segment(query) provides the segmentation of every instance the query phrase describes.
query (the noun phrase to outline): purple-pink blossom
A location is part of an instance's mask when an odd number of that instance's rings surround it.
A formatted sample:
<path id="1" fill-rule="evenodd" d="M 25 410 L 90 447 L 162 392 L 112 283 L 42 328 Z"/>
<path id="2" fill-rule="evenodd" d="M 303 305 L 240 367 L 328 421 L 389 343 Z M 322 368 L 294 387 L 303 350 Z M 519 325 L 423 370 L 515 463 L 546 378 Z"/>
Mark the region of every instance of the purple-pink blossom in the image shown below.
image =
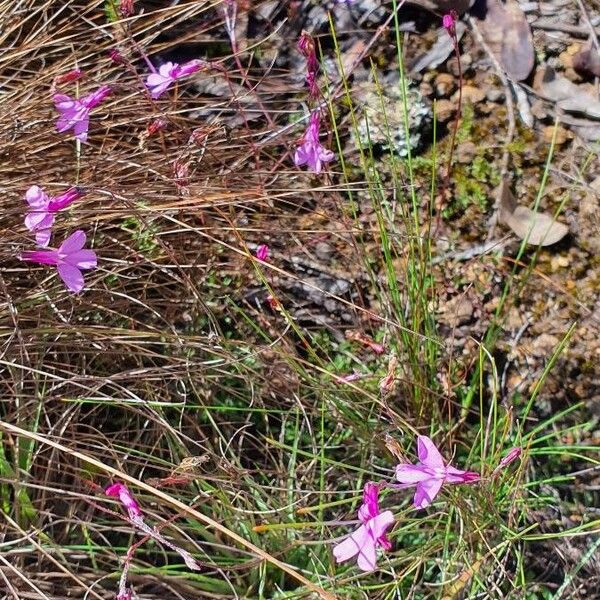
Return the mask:
<path id="1" fill-rule="evenodd" d="M 321 145 L 319 141 L 320 119 L 320 114 L 316 111 L 311 114 L 308 126 L 294 155 L 294 162 L 297 167 L 301 166 L 305 164 L 315 173 L 320 173 L 323 164 L 333 160 L 335 154 Z"/>
<path id="2" fill-rule="evenodd" d="M 190 553 L 166 539 L 157 529 L 149 526 L 145 521 L 139 505 L 125 484 L 118 482 L 109 486 L 104 490 L 107 495 L 118 499 L 127 511 L 130 521 L 141 531 L 158 542 L 178 553 L 183 559 L 188 568 L 195 570 L 201 570 L 200 566 Z"/>
<path id="3" fill-rule="evenodd" d="M 443 26 L 453 38 L 456 34 L 455 29 L 455 25 L 458 18 L 456 11 L 452 10 L 448 13 L 443 15 L 442 22 Z"/>
<path id="4" fill-rule="evenodd" d="M 62 194 L 56 197 L 52 198 L 47 195 L 42 188 L 36 185 L 32 185 L 26 190 L 25 199 L 30 206 L 30 210 L 27 214 L 24 221 L 27 229 L 35 233 L 36 241 L 39 246 L 47 246 L 51 236 L 51 230 L 54 223 L 56 213 L 61 210 L 68 207 L 70 204 L 82 196 L 84 192 L 80 188 L 72 187 Z"/>
<path id="5" fill-rule="evenodd" d="M 256 257 L 259 261 L 264 262 L 268 260 L 270 251 L 269 246 L 266 244 L 261 244 L 256 248 L 255 255 Z"/>
<path id="6" fill-rule="evenodd" d="M 416 485 L 416 492 L 414 498 L 414 505 L 418 508 L 425 508 L 434 500 L 444 483 L 452 484 L 471 483 L 480 480 L 480 474 L 473 472 L 460 470 L 450 465 L 446 465 L 438 449 L 429 437 L 420 435 L 417 439 L 417 446 L 419 462 L 415 465 L 411 464 L 399 464 L 396 468 L 396 477 L 399 482 L 408 486 Z"/>
<path id="7" fill-rule="evenodd" d="M 162 64 L 159 68 L 158 73 L 152 73 L 147 76 L 146 81 L 146 86 L 150 92 L 152 98 L 157 99 L 178 79 L 185 77 L 207 67 L 206 61 L 195 59 L 180 65 L 177 63 L 169 62 Z"/>
<path id="8" fill-rule="evenodd" d="M 87 141 L 90 111 L 101 103 L 111 92 L 111 88 L 107 85 L 103 85 L 95 91 L 79 99 L 73 98 L 65 94 L 54 94 L 53 100 L 60 115 L 56 125 L 57 130 L 60 134 L 72 128 L 76 138 L 83 142 Z"/>
<path id="9" fill-rule="evenodd" d="M 364 486 L 363 497 L 363 502 L 358 512 L 358 517 L 361 523 L 358 529 L 351 534 L 340 543 L 334 547 L 333 553 L 338 563 L 345 561 L 357 556 L 357 563 L 359 568 L 364 571 L 373 571 L 376 567 L 376 551 L 378 546 L 387 551 L 391 549 L 391 543 L 386 535 L 386 531 L 394 522 L 394 517 L 391 511 L 380 512 L 378 503 L 379 485 L 369 482 Z"/>
<path id="10" fill-rule="evenodd" d="M 20 254 L 21 260 L 47 265 L 55 266 L 61 279 L 70 291 L 77 293 L 83 289 L 84 285 L 82 270 L 92 269 L 97 266 L 97 258 L 94 250 L 83 249 L 86 239 L 86 235 L 82 230 L 77 230 L 64 241 L 58 249 L 26 251 Z"/>

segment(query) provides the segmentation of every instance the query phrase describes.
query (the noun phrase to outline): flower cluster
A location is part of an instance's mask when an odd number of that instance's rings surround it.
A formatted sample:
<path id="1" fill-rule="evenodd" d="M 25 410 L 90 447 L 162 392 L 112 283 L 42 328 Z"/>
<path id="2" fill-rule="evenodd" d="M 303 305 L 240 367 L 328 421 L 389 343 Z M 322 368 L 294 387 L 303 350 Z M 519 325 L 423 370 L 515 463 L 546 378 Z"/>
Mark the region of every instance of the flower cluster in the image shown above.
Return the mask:
<path id="1" fill-rule="evenodd" d="M 388 510 L 381 512 L 379 506 L 379 493 L 381 488 L 401 489 L 414 486 L 416 488 L 413 503 L 417 509 L 424 509 L 433 502 L 444 484 L 470 484 L 482 480 L 478 473 L 458 469 L 446 463 L 438 449 L 429 437 L 420 434 L 417 438 L 417 450 L 418 460 L 417 464 L 403 463 L 397 465 L 395 474 L 398 484 L 377 484 L 370 482 L 366 483 L 363 493 L 363 502 L 358 511 L 358 518 L 361 524 L 356 530 L 334 547 L 333 553 L 338 563 L 357 557 L 358 567 L 364 571 L 373 571 L 376 567 L 376 551 L 378 547 L 387 552 L 392 547 L 386 533 L 395 521 L 393 514 Z M 493 475 L 521 456 L 521 448 L 512 448 L 500 462 Z"/>
<path id="2" fill-rule="evenodd" d="M 79 229 L 66 238 L 57 249 L 43 249 L 23 251 L 20 256 L 23 261 L 56 267 L 60 277 L 69 290 L 76 293 L 80 292 L 84 286 L 82 270 L 95 268 L 97 264 L 95 251 L 84 249 L 86 234 Z M 67 208 L 85 193 L 81 188 L 72 187 L 57 197 L 51 197 L 38 185 L 31 185 L 25 193 L 25 200 L 29 206 L 24 222 L 27 229 L 35 234 L 35 239 L 38 246 L 45 248 L 49 245 L 57 212 Z M 56 125 L 57 132 L 62 133 L 72 130 L 75 138 L 82 143 L 87 142 L 89 130 L 91 111 L 102 103 L 112 92 L 111 86 L 104 84 L 85 96 L 78 98 L 62 93 L 54 93 L 53 101 L 59 116 Z M 176 81 L 209 66 L 206 62 L 201 60 L 191 60 L 181 65 L 171 62 L 161 65 L 158 71 L 150 73 L 146 79 L 146 87 L 153 99 L 157 99 Z M 85 74 L 79 69 L 74 69 L 53 80 L 52 91 L 63 84 L 79 80 Z M 134 13 L 133 0 L 121 0 L 119 7 L 122 17 L 130 16 Z M 114 61 L 120 63 L 125 61 L 116 49 L 110 54 Z M 158 119 L 153 126 L 155 130 L 159 130 Z M 155 69 L 147 59 L 150 69 Z"/>

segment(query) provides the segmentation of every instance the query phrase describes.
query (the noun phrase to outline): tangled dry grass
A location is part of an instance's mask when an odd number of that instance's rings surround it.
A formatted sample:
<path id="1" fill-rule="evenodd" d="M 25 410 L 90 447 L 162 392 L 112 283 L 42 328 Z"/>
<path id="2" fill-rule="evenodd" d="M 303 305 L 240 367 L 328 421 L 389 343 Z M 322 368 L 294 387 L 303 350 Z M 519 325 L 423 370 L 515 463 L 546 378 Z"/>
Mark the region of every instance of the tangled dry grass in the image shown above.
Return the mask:
<path id="1" fill-rule="evenodd" d="M 347 570 L 334 575 L 323 540 L 334 536 L 341 515 L 350 515 L 359 481 L 390 476 L 392 462 L 371 455 L 386 456 L 384 432 L 401 430 L 405 449 L 414 429 L 448 417 L 447 428 L 463 456 L 473 456 L 469 446 L 491 436 L 497 444 L 481 465 L 490 471 L 502 443 L 515 434 L 512 408 L 502 418 L 462 408 L 455 381 L 439 381 L 434 366 L 449 363 L 450 344 L 433 336 L 427 294 L 416 295 L 408 322 L 397 309 L 401 293 L 372 268 L 372 249 L 387 243 L 374 219 L 360 229 L 345 204 L 347 192 L 365 192 L 371 184 L 325 177 L 318 182 L 291 169 L 289 155 L 300 132 L 290 124 L 298 115 L 289 102 L 302 86 L 282 69 L 264 80 L 233 57 L 219 2 L 139 2 L 133 18 L 114 18 L 114 2 L 21 0 L 0 2 L 0 174 L 2 203 L 0 332 L 2 341 L 0 498 L 3 523 L 0 544 L 0 574 L 7 598 L 114 598 L 122 560 L 130 543 L 139 541 L 116 505 L 103 496 L 102 489 L 116 477 L 133 484 L 148 517 L 202 562 L 202 573 L 188 573 L 172 555 L 150 541 L 137 547 L 130 580 L 139 598 L 406 597 L 466 597 L 468 581 L 478 582 L 471 598 L 530 592 L 521 561 L 526 543 L 543 543 L 557 520 L 548 515 L 547 489 L 527 495 L 527 482 L 553 480 L 543 466 L 520 469 L 514 479 L 465 499 L 452 492 L 454 507 L 442 516 L 412 517 L 407 503 L 401 507 L 400 551 L 390 584 L 377 576 L 365 582 Z M 75 184 L 87 190 L 84 199 L 57 220 L 56 240 L 82 228 L 99 256 L 99 268 L 86 275 L 86 290 L 81 296 L 68 293 L 54 272 L 20 262 L 17 255 L 33 243 L 23 226 L 24 190 L 35 182 L 56 193 Z M 397 397 L 382 399 L 377 386 L 389 363 L 344 341 L 343 327 L 300 314 L 265 310 L 264 297 L 285 281 L 290 289 L 302 286 L 340 304 L 353 325 L 376 337 L 382 331 L 406 344 L 400 356 L 413 366 L 402 372 Z M 298 240 L 312 258 L 323 235 L 331 236 L 364 275 L 352 279 L 351 291 L 323 286 L 324 279 L 273 264 L 257 265 L 251 250 L 265 238 Z M 81 95 L 107 82 L 114 94 L 94 112 L 87 145 L 56 133 L 52 95 L 56 78 L 77 67 L 85 77 L 64 87 L 66 93 Z M 143 89 L 144 53 L 157 61 L 182 48 L 209 56 L 213 70 L 196 76 L 208 94 L 178 87 L 169 97 L 154 103 Z M 583 549 L 575 545 L 563 571 L 576 582 L 573 564 L 598 577 Z M 370 384 L 341 386 L 337 378 L 350 363 L 363 366 Z M 580 522 L 564 522 L 556 529 L 585 539 L 595 527 L 586 511 Z M 552 419 L 533 429 L 549 447 L 563 432 Z M 388 267 L 407 273 L 406 258 L 391 250 Z M 548 525 L 537 539 L 526 539 L 535 520 Z M 576 438 L 567 452 L 587 453 L 586 439 Z M 377 288 L 377 302 L 364 299 L 367 284 Z M 423 282 L 425 271 L 406 276 Z M 416 243 L 408 230 L 401 242 Z M 451 374 L 466 382 L 466 372 Z"/>

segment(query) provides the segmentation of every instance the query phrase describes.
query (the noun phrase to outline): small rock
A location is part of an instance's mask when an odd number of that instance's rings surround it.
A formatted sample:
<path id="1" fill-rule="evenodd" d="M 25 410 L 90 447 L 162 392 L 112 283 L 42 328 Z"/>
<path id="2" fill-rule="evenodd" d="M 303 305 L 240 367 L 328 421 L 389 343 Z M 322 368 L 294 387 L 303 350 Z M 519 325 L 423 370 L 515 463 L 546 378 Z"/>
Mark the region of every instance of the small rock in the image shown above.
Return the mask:
<path id="1" fill-rule="evenodd" d="M 556 145 L 562 145 L 573 137 L 571 132 L 562 126 L 558 126 L 556 129 L 556 137 L 555 141 Z M 546 126 L 543 131 L 543 138 L 546 143 L 551 143 L 554 135 L 555 126 Z"/>
<path id="2" fill-rule="evenodd" d="M 481 102 L 485 99 L 486 95 L 484 91 L 481 88 L 470 85 L 464 85 L 462 89 L 462 96 L 463 102 L 474 104 L 477 104 Z M 458 101 L 458 97 L 459 93 L 458 90 L 453 94 L 452 99 L 454 101 Z"/>
<path id="3" fill-rule="evenodd" d="M 431 84 L 427 82 L 421 82 L 419 85 L 419 90 L 422 96 L 427 97 L 429 97 L 433 95 L 433 88 Z"/>
<path id="4" fill-rule="evenodd" d="M 456 153 L 456 157 L 458 162 L 464 164 L 468 164 L 473 160 L 477 153 L 477 146 L 471 141 L 466 141 L 461 143 L 457 146 Z"/>
<path id="5" fill-rule="evenodd" d="M 553 335 L 545 333 L 542 333 L 534 339 L 531 345 L 530 350 L 531 355 L 539 358 L 550 357 L 560 342 L 559 338 Z"/>
<path id="6" fill-rule="evenodd" d="M 454 76 L 448 73 L 439 73 L 435 78 L 434 84 L 436 96 L 439 98 L 443 98 L 447 97 L 455 90 L 456 86 L 456 82 Z"/>
<path id="7" fill-rule="evenodd" d="M 559 271 L 562 268 L 568 267 L 571 263 L 568 256 L 562 255 L 556 255 L 551 258 L 550 265 L 553 272 Z"/>
<path id="8" fill-rule="evenodd" d="M 503 102 L 505 99 L 505 93 L 501 89 L 490 87 L 486 93 L 487 99 L 491 102 Z"/>
<path id="9" fill-rule="evenodd" d="M 318 242 L 315 247 L 315 255 L 320 259 L 318 260 L 326 261 L 330 260 L 333 254 L 333 250 L 329 243 L 323 242 Z"/>
<path id="10" fill-rule="evenodd" d="M 442 99 L 435 102 L 435 110 L 436 120 L 442 123 L 448 121 L 452 117 L 456 110 L 456 104 L 446 99 Z"/>

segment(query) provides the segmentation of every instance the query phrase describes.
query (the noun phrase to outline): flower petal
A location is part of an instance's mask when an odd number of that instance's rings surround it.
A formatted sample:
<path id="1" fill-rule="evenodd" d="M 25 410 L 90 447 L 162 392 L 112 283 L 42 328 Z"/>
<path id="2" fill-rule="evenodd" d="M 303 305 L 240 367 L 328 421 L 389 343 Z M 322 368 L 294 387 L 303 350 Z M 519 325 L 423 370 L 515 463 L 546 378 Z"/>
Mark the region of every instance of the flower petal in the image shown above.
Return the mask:
<path id="1" fill-rule="evenodd" d="M 58 250 L 60 255 L 68 255 L 78 251 L 82 249 L 85 244 L 86 240 L 86 236 L 85 232 L 81 230 L 77 230 L 64 240 Z"/>
<path id="2" fill-rule="evenodd" d="M 351 534 L 333 548 L 333 552 L 337 563 L 343 562 L 352 558 L 358 554 L 369 539 L 369 534 L 365 525 L 361 525 L 358 529 Z"/>
<path id="3" fill-rule="evenodd" d="M 429 437 L 419 435 L 417 439 L 418 455 L 420 462 L 429 467 L 434 468 L 444 468 L 444 461 L 439 451 L 433 442 Z"/>
<path id="4" fill-rule="evenodd" d="M 395 520 L 392 512 L 388 510 L 381 513 L 375 517 L 371 519 L 368 523 L 367 528 L 370 529 L 372 535 L 375 540 L 378 540 L 383 537 L 387 529 L 393 524 Z"/>
<path id="5" fill-rule="evenodd" d="M 84 280 L 81 272 L 77 267 L 64 263 L 60 263 L 57 267 L 59 275 L 69 290 L 75 293 L 79 293 L 84 287 Z"/>
<path id="6" fill-rule="evenodd" d="M 51 229 L 42 229 L 37 231 L 35 236 L 37 245 L 44 247 L 48 245 L 51 237 Z"/>
<path id="7" fill-rule="evenodd" d="M 363 571 L 367 572 L 375 570 L 376 566 L 376 544 L 374 538 L 369 538 L 359 551 L 357 562 L 359 568 Z"/>
<path id="8" fill-rule="evenodd" d="M 76 121 L 74 125 L 74 136 L 82 142 L 87 142 L 89 124 L 89 115 L 85 114 L 81 119 Z"/>
<path id="9" fill-rule="evenodd" d="M 441 488 L 444 480 L 442 479 L 431 478 L 418 484 L 417 485 L 416 492 L 414 498 L 414 505 L 418 508 L 425 508 L 435 499 Z"/>
<path id="10" fill-rule="evenodd" d="M 50 201 L 47 195 L 43 190 L 43 189 L 36 185 L 33 185 L 28 188 L 25 195 L 25 198 L 30 207 L 34 209 L 41 210 L 46 208 Z"/>
<path id="11" fill-rule="evenodd" d="M 97 265 L 97 257 L 95 251 L 88 249 L 83 249 L 67 255 L 64 259 L 64 262 L 80 269 L 94 269 Z"/>
<path id="12" fill-rule="evenodd" d="M 399 464 L 396 468 L 396 478 L 400 483 L 409 484 L 415 484 L 428 479 L 432 477 L 432 474 L 425 468 L 419 465 L 405 464 Z"/>

